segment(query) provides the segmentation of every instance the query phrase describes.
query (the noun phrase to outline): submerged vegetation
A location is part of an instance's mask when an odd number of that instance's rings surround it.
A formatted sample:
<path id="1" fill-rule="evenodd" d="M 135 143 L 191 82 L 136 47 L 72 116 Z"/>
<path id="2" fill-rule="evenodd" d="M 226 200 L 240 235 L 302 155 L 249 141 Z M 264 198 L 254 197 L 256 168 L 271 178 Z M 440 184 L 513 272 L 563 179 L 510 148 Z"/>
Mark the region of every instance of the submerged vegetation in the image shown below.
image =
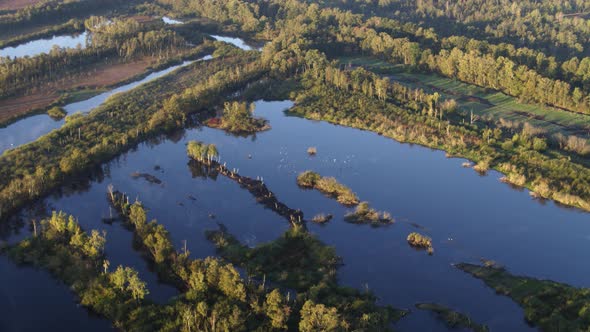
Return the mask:
<path id="1" fill-rule="evenodd" d="M 336 198 L 339 203 L 346 205 L 355 205 L 359 203 L 359 199 L 351 189 L 340 183 L 334 177 L 323 177 L 319 174 L 312 171 L 306 171 L 297 176 L 297 181 L 298 185 L 304 188 L 314 188 L 327 195 Z"/>
<path id="2" fill-rule="evenodd" d="M 446 326 L 452 329 L 468 329 L 474 332 L 488 332 L 489 328 L 485 325 L 481 325 L 473 321 L 467 316 L 442 305 L 434 303 L 420 303 L 415 305 L 418 309 L 431 311 L 435 314 L 437 318 L 444 322 Z"/>
<path id="3" fill-rule="evenodd" d="M 350 212 L 345 215 L 345 220 L 352 223 L 361 224 L 370 224 L 374 226 L 386 225 L 394 223 L 393 217 L 387 212 L 379 212 L 370 207 L 369 202 L 360 202 L 354 211 Z"/>
<path id="4" fill-rule="evenodd" d="M 526 321 L 539 327 L 544 331 L 583 331 L 590 328 L 590 290 L 585 288 L 578 288 L 548 280 L 542 280 L 512 275 L 505 269 L 492 266 L 484 266 L 462 263 L 455 266 L 461 270 L 468 273 L 477 278 L 482 280 L 499 294 L 510 297 L 524 308 Z"/>

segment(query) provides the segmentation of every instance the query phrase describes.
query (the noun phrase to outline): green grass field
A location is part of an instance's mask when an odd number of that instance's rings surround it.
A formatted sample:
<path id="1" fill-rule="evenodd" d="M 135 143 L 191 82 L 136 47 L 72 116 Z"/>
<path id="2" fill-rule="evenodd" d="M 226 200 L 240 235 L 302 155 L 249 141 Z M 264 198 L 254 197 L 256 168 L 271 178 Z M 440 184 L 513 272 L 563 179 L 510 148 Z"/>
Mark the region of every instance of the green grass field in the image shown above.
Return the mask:
<path id="1" fill-rule="evenodd" d="M 573 135 L 590 139 L 590 116 L 556 109 L 551 107 L 521 103 L 518 99 L 504 94 L 500 92 L 483 88 L 433 74 L 410 73 L 405 66 L 391 64 L 376 58 L 359 56 L 357 57 L 344 57 L 337 59 L 342 65 L 361 66 L 378 74 L 388 76 L 392 81 L 396 81 L 415 88 L 420 88 L 429 93 L 438 92 L 446 99 L 455 99 L 462 111 L 471 111 L 481 116 L 490 116 L 496 120 L 503 119 L 522 123 L 527 122 L 536 127 L 544 128 L 549 135 L 560 132 L 566 135 Z"/>

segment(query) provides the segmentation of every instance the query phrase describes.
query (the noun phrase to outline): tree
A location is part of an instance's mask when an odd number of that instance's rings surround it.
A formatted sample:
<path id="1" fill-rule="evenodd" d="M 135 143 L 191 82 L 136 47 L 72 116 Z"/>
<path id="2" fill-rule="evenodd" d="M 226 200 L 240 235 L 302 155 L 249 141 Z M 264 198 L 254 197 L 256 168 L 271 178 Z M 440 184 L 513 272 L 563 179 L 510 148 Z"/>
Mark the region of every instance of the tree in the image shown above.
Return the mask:
<path id="1" fill-rule="evenodd" d="M 149 292 L 146 287 L 146 283 L 141 280 L 137 271 L 131 268 L 127 267 L 119 266 L 115 271 L 109 275 L 109 280 L 115 287 L 121 291 L 127 292 L 131 295 L 134 300 L 138 301 L 143 299 Z"/>
<path id="2" fill-rule="evenodd" d="M 283 302 L 285 302 L 279 290 L 275 289 L 266 296 L 265 307 L 264 309 L 267 316 L 271 321 L 271 325 L 274 329 L 287 330 L 287 322 L 289 318 L 290 312 L 290 308 Z"/>
<path id="3" fill-rule="evenodd" d="M 315 304 L 312 300 L 307 300 L 300 311 L 301 317 L 299 324 L 299 329 L 301 332 L 305 332 L 326 331 L 324 332 L 337 331 L 342 326 L 341 323 L 342 320 L 338 313 L 336 308 L 326 306 L 322 304 Z"/>
<path id="4" fill-rule="evenodd" d="M 149 292 L 146 287 L 146 283 L 142 281 L 139 277 L 138 272 L 135 270 L 130 268 L 126 268 L 127 276 L 127 289 L 131 294 L 133 298 L 137 301 L 142 300 Z"/>
<path id="5" fill-rule="evenodd" d="M 147 216 L 145 210 L 142 205 L 141 202 L 137 201 L 133 204 L 132 204 L 130 208 L 129 219 L 138 230 L 141 230 L 146 224 L 147 220 Z"/>
<path id="6" fill-rule="evenodd" d="M 125 270 L 122 266 L 118 266 L 116 270 L 108 276 L 112 284 L 117 288 L 122 291 L 125 289 L 126 278 L 126 274 Z"/>
<path id="7" fill-rule="evenodd" d="M 187 153 L 189 157 L 198 161 L 203 161 L 206 159 L 209 163 L 213 158 L 218 156 L 218 150 L 214 144 L 210 144 L 208 145 L 201 142 L 194 141 L 190 141 L 187 146 Z"/>
<path id="8" fill-rule="evenodd" d="M 254 132 L 260 130 L 263 126 L 265 122 L 254 118 L 252 115 L 255 107 L 254 103 L 239 102 L 233 101 L 235 102 L 225 102 L 222 119 L 221 128 L 231 132 Z"/>
<path id="9" fill-rule="evenodd" d="M 76 147 L 69 156 L 62 158 L 59 164 L 61 170 L 65 173 L 71 173 L 82 170 L 89 162 L 88 155 L 81 150 Z"/>

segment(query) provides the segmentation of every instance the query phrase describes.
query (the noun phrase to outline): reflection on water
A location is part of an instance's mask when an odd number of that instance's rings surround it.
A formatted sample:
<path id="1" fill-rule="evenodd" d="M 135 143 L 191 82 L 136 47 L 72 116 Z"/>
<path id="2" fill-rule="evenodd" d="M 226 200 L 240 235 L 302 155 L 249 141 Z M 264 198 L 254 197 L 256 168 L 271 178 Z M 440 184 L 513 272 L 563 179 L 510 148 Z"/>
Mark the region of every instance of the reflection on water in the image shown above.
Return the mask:
<path id="1" fill-rule="evenodd" d="M 52 38 L 35 40 L 12 47 L 7 47 L 0 50 L 0 57 L 22 57 L 27 56 L 32 57 L 44 53 L 49 53 L 54 47 L 65 48 L 76 48 L 78 47 L 85 48 L 87 41 L 87 32 L 75 35 L 53 36 Z"/>
<path id="2" fill-rule="evenodd" d="M 193 258 L 215 255 L 214 247 L 204 239 L 204 230 L 215 229 L 220 222 L 242 242 L 250 246 L 275 239 L 287 229 L 288 223 L 281 217 L 257 203 L 254 197 L 237 183 L 204 167 L 196 167 L 186 157 L 186 143 L 193 139 L 216 144 L 223 162 L 243 175 L 253 178 L 264 177 L 264 182 L 280 201 L 295 209 L 302 209 L 308 219 L 319 213 L 334 214 L 334 219 L 323 227 L 309 223 L 308 228 L 327 244 L 334 246 L 345 262 L 338 276 L 343 284 L 360 289 L 367 287 L 379 297 L 381 302 L 411 309 L 416 302 L 438 302 L 463 312 L 499 331 L 529 330 L 522 310 L 508 298 L 497 295 L 480 281 L 452 267 L 452 263 L 464 261 L 476 262 L 481 256 L 498 261 L 514 273 L 552 279 L 578 286 L 590 286 L 586 277 L 590 272 L 590 266 L 581 263 L 590 248 L 588 214 L 574 209 L 564 209 L 551 202 L 542 205 L 531 199 L 526 191 L 516 191 L 498 181 L 500 175 L 494 172 L 484 177 L 460 166 L 463 160 L 447 159 L 443 152 L 396 142 L 373 133 L 287 116 L 281 111 L 291 106 L 292 102 L 258 102 L 255 114 L 270 120 L 271 130 L 257 134 L 256 139 L 236 137 L 211 128 L 189 129 L 174 140 L 155 141 L 142 145 L 105 166 L 104 176 L 82 186 L 83 190 L 46 199 L 48 206 L 77 215 L 85 229 L 107 229 L 108 256 L 114 262 L 134 266 L 149 283 L 155 299 L 164 300 L 167 289 L 154 281 L 153 274 L 130 248 L 131 236 L 126 230 L 119 235 L 120 225 L 105 225 L 101 220 L 109 215 L 109 206 L 105 196 L 107 186 L 111 183 L 119 190 L 142 201 L 150 209 L 149 218 L 156 218 L 170 231 L 174 245 L 179 249 L 185 240 Z M 343 217 L 348 209 L 318 192 L 300 190 L 294 182 L 298 173 L 310 169 L 329 176 L 335 176 L 378 210 L 390 211 L 398 222 L 387 229 L 345 223 Z M 399 324 L 400 330 L 447 330 L 427 312 L 417 311 Z M 433 257 L 409 247 L 406 241 L 407 234 L 416 230 L 415 224 L 423 228 L 419 231 L 433 237 L 435 252 Z M 132 178 L 134 172 L 151 174 L 161 180 L 162 184 Z M 306 153 L 309 146 L 316 146 L 319 153 L 313 158 Z"/>

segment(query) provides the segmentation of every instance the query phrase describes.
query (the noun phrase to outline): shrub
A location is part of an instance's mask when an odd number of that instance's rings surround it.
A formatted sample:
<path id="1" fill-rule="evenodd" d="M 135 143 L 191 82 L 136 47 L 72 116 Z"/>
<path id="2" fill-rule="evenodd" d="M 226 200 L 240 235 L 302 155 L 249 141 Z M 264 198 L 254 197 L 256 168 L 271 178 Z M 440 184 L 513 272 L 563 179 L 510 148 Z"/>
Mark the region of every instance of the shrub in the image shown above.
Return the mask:
<path id="1" fill-rule="evenodd" d="M 317 215 L 312 218 L 312 221 L 316 223 L 321 223 L 319 224 L 325 223 L 331 220 L 334 217 L 330 214 L 328 214 L 326 215 L 322 213 Z"/>
<path id="2" fill-rule="evenodd" d="M 67 114 L 67 113 L 63 108 L 56 106 L 51 108 L 47 111 L 47 113 L 52 119 L 59 120 L 63 119 Z"/>
<path id="3" fill-rule="evenodd" d="M 508 151 L 512 150 L 514 147 L 514 143 L 510 140 L 506 140 L 508 141 L 503 142 L 501 146 L 502 149 Z"/>
<path id="4" fill-rule="evenodd" d="M 354 223 L 359 223 L 382 224 L 390 224 L 394 222 L 394 220 L 388 212 L 379 212 L 370 207 L 369 202 L 361 202 L 356 208 L 354 212 L 347 213 L 344 220 Z"/>
<path id="5" fill-rule="evenodd" d="M 407 240 L 410 245 L 414 247 L 423 248 L 431 248 L 432 246 L 432 240 L 430 237 L 414 232 L 413 232 L 408 235 Z"/>
<path id="6" fill-rule="evenodd" d="M 315 186 L 317 182 L 321 177 L 319 174 L 312 171 L 305 171 L 298 176 L 297 181 L 298 185 L 299 185 L 303 187 L 309 187 L 311 188 Z"/>

